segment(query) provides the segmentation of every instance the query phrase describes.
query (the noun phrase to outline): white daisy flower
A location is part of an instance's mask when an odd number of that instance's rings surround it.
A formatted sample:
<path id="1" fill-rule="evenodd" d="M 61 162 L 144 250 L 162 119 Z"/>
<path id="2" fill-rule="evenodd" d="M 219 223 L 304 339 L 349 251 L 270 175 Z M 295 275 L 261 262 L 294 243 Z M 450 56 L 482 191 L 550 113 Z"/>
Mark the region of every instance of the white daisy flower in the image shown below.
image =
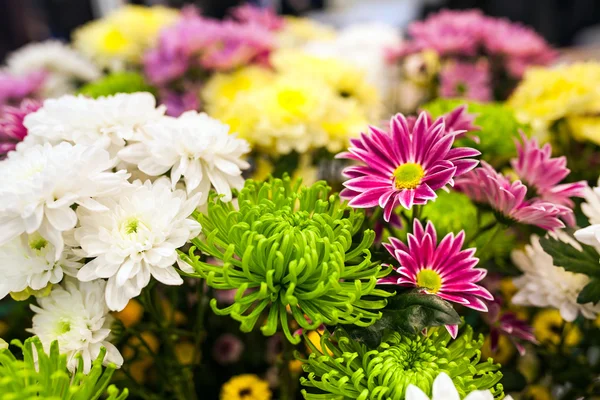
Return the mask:
<path id="1" fill-rule="evenodd" d="M 135 140 L 139 137 L 143 126 L 150 122 L 157 121 L 164 115 L 165 107 L 161 106 L 157 108 L 154 96 L 149 93 L 140 92 L 129 94 L 121 94 L 93 99 L 82 96 L 64 96 L 57 99 L 47 99 L 39 110 L 28 115 L 23 122 L 28 131 L 28 135 L 18 148 L 28 147 L 32 145 L 45 143 L 56 144 L 66 141 L 75 144 L 94 145 L 108 150 L 113 156 L 126 145 L 126 141 Z"/>
<path id="2" fill-rule="evenodd" d="M 59 96 L 75 92 L 77 83 L 93 81 L 100 78 L 101 72 L 93 63 L 75 50 L 60 41 L 49 40 L 44 42 L 32 43 L 22 47 L 9 55 L 6 61 L 6 68 L 12 73 L 18 75 L 25 75 L 29 73 L 44 70 L 47 74 L 42 89 L 45 98 Z"/>
<path id="3" fill-rule="evenodd" d="M 37 232 L 54 246 L 56 260 L 60 259 L 64 246 L 64 241 L 62 233 L 75 227 L 78 218 L 72 206 L 76 204 L 80 207 L 98 211 L 105 207 L 92 198 L 118 193 L 126 182 L 128 176 L 125 171 L 111 172 L 115 162 L 110 159 L 108 152 L 100 148 L 62 143 L 54 147 L 49 144 L 36 146 L 20 151 L 9 153 L 8 158 L 0 163 L 0 245 L 4 245 L 24 233 L 31 234 Z"/>
<path id="4" fill-rule="evenodd" d="M 170 181 L 164 177 L 153 183 L 136 181 L 130 190 L 125 191 L 119 196 L 99 200 L 105 207 L 104 211 L 93 211 L 82 208 L 77 210 L 81 226 L 74 230 L 74 237 L 81 247 L 80 255 L 94 259 L 85 265 L 77 274 L 78 280 L 87 281 L 108 278 L 105 297 L 110 310 L 122 310 L 131 298 L 138 296 L 143 288 L 148 285 L 151 276 L 166 285 L 181 285 L 183 281 L 173 266 L 177 258 L 176 250 L 184 245 L 190 239 L 198 235 L 201 229 L 199 223 L 190 217 L 198 203 L 200 194 L 187 199 L 184 190 L 172 190 Z"/>
<path id="5" fill-rule="evenodd" d="M 64 274 L 76 276 L 78 269 L 83 265 L 70 249 L 63 251 L 61 257 L 58 261 L 55 260 L 56 250 L 52 244 L 35 232 L 31 235 L 24 234 L 1 246 L 0 247 L 0 275 L 2 279 L 0 283 L 0 300 L 10 293 L 21 292 L 30 289 L 35 291 L 44 289 L 49 284 L 56 284 L 62 281 Z"/>
<path id="6" fill-rule="evenodd" d="M 586 201 L 582 203 L 581 207 L 583 212 L 588 218 L 590 224 L 600 224 L 600 187 L 591 188 L 587 187 L 584 190 L 584 197 Z M 600 186 L 600 179 L 597 185 Z"/>
<path id="7" fill-rule="evenodd" d="M 201 203 L 205 202 L 212 184 L 218 193 L 224 195 L 224 201 L 230 201 L 232 197 L 231 188 L 240 189 L 243 185 L 242 169 L 246 169 L 250 165 L 241 158 L 250 151 L 249 144 L 244 140 L 229 134 L 229 127 L 203 113 L 199 114 L 193 110 L 177 118 L 166 117 L 155 123 L 146 125 L 144 131 L 147 136 L 142 142 L 129 145 L 118 153 L 122 160 L 137 165 L 141 171 L 151 176 L 158 176 L 170 171 L 173 188 L 181 179 L 185 182 L 187 193 L 198 192 L 202 194 Z"/>
<path id="8" fill-rule="evenodd" d="M 75 280 L 67 280 L 62 286 L 54 287 L 49 296 L 36 299 L 39 306 L 31 305 L 34 314 L 32 328 L 27 330 L 39 337 L 47 352 L 53 340 L 57 340 L 61 353 L 67 354 L 68 368 L 72 372 L 77 369 L 79 360 L 76 356 L 81 355 L 83 362 L 83 372 L 87 374 L 91 368 L 92 361 L 98 357 L 102 347 L 106 348 L 105 365 L 111 363 L 119 367 L 123 364 L 123 358 L 118 349 L 109 342 L 111 332 L 110 328 L 114 319 L 110 314 L 103 297 L 106 283 L 102 280 L 91 282 L 79 282 Z"/>
<path id="9" fill-rule="evenodd" d="M 512 258 L 515 265 L 525 273 L 513 281 L 518 289 L 518 291 L 511 301 L 515 304 L 539 307 L 552 307 L 559 310 L 563 319 L 570 322 L 575 320 L 580 312 L 587 319 L 595 319 L 600 312 L 600 304 L 594 305 L 593 303 L 581 304 L 577 303 L 577 298 L 582 289 L 590 282 L 590 278 L 583 274 L 570 272 L 559 266 L 554 266 L 552 257 L 543 251 L 538 236 L 532 234 L 531 245 L 526 245 L 524 251 L 518 250 L 513 251 Z M 559 231 L 555 233 L 558 239 L 570 244 L 581 250 L 580 245 L 565 233 Z"/>
<path id="10" fill-rule="evenodd" d="M 419 388 L 413 385 L 409 385 L 406 391 L 406 400 L 461 400 L 459 394 L 451 378 L 446 373 L 442 372 L 436 377 L 433 383 L 431 399 Z M 463 400 L 494 400 L 494 397 L 490 391 L 481 391 L 477 390 L 470 393 Z M 506 396 L 503 400 L 512 400 L 511 396 Z"/>

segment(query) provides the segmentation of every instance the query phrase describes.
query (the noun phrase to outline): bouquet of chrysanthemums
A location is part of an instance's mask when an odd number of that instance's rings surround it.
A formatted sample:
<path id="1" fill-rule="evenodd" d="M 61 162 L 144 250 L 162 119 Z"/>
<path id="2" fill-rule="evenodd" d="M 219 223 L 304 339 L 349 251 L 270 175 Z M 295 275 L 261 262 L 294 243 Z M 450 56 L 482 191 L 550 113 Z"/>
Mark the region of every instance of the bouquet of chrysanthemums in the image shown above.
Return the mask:
<path id="1" fill-rule="evenodd" d="M 0 338 L 0 399 L 283 400 L 394 400 L 595 399 L 600 393 L 600 192 L 566 166 L 581 161 L 556 153 L 577 138 L 595 139 L 574 126 L 593 117 L 593 90 L 570 76 L 569 68 L 594 70 L 591 64 L 552 71 L 532 70 L 507 105 L 484 98 L 433 100 L 415 114 L 389 113 L 394 70 L 385 57 L 401 40 L 391 27 L 368 24 L 337 31 L 306 19 L 283 18 L 266 9 L 239 7 L 224 22 L 208 18 L 198 11 L 130 6 L 76 30 L 72 46 L 55 41 L 29 45 L 8 56 L 0 81 Z M 544 43 L 538 55 L 523 43 L 501 42 L 485 43 L 502 55 L 506 72 L 546 62 L 551 52 Z M 536 90 L 536 74 L 558 74 L 554 95 L 570 104 L 568 110 Z M 464 15 L 478 33 L 489 22 L 521 39 L 511 24 L 471 12 Z M 572 135 L 546 142 L 560 123 L 570 127 Z M 421 43 L 412 47 L 427 56 L 429 48 Z M 490 85 L 500 84 L 496 75 L 489 75 Z"/>
<path id="2" fill-rule="evenodd" d="M 402 109 L 411 111 L 421 103 L 434 98 L 462 98 L 483 102 L 506 99 L 519 81 L 527 68 L 537 65 L 546 65 L 554 60 L 556 53 L 541 36 L 531 29 L 508 20 L 486 16 L 478 10 L 454 11 L 444 10 L 430 16 L 425 20 L 411 23 L 408 28 L 409 39 L 388 53 L 389 61 L 398 64 L 401 81 L 397 90 L 397 103 Z"/>

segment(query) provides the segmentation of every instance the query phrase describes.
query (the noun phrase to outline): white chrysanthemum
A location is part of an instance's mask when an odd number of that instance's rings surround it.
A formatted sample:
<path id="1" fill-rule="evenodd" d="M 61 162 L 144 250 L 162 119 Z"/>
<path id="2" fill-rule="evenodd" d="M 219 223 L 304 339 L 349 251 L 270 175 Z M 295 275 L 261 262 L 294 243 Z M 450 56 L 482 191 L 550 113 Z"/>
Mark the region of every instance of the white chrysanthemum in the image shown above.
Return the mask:
<path id="1" fill-rule="evenodd" d="M 599 187 L 592 188 L 586 187 L 584 190 L 584 197 L 586 201 L 582 203 L 581 207 L 583 212 L 588 218 L 590 224 L 600 224 L 600 179 L 598 185 Z"/>
<path id="2" fill-rule="evenodd" d="M 75 280 L 66 280 L 63 285 L 53 288 L 49 296 L 36 299 L 39 306 L 31 305 L 31 309 L 35 312 L 32 328 L 27 330 L 38 336 L 47 351 L 52 341 L 57 340 L 61 353 L 67 355 L 68 367 L 70 371 L 76 370 L 79 362 L 77 355 L 81 355 L 83 362 L 83 373 L 89 373 L 92 363 L 98 356 L 102 347 L 106 348 L 105 365 L 112 363 L 119 367 L 123 364 L 123 359 L 117 348 L 109 342 L 113 319 L 104 300 L 105 281 L 100 280 L 89 282 L 79 282 Z"/>
<path id="3" fill-rule="evenodd" d="M 22 47 L 8 56 L 6 66 L 11 73 L 19 75 L 42 70 L 48 73 L 42 88 L 44 97 L 56 97 L 75 92 L 77 83 L 93 81 L 101 77 L 101 72 L 94 64 L 78 52 L 62 42 L 54 40 L 49 40 L 44 42 L 32 43 Z"/>
<path id="4" fill-rule="evenodd" d="M 585 318 L 594 319 L 600 312 L 600 304 L 596 305 L 592 303 L 582 304 L 577 303 L 577 298 L 582 289 L 590 282 L 590 278 L 583 274 L 570 272 L 559 266 L 554 266 L 552 257 L 543 251 L 538 236 L 532 234 L 531 245 L 526 246 L 524 251 L 518 250 L 513 251 L 512 258 L 516 266 L 525 273 L 513 281 L 518 289 L 517 293 L 511 301 L 516 304 L 539 307 L 552 307 L 559 310 L 563 319 L 567 321 L 574 321 L 580 312 Z M 581 250 L 579 244 L 563 232 L 559 231 L 556 235 L 558 239 L 568 243 Z"/>
<path id="5" fill-rule="evenodd" d="M 149 124 L 143 129 L 147 136 L 143 141 L 128 146 L 119 152 L 119 156 L 122 160 L 137 165 L 141 171 L 151 176 L 158 176 L 170 171 L 173 188 L 181 179 L 185 182 L 187 193 L 200 192 L 202 196 L 200 202 L 205 202 L 212 184 L 218 193 L 224 195 L 224 200 L 229 201 L 232 197 L 232 188 L 240 189 L 243 185 L 242 170 L 249 167 L 248 163 L 241 158 L 250 151 L 249 144 L 244 140 L 229 134 L 229 127 L 217 120 L 203 113 L 199 114 L 193 110 L 177 118 L 165 117 L 157 123 Z"/>
<path id="6" fill-rule="evenodd" d="M 8 158 L 0 163 L 0 246 L 5 244 L 24 233 L 31 234 L 37 232 L 55 247 L 55 259 L 59 259 L 64 247 L 63 232 L 75 227 L 78 218 L 72 206 L 76 204 L 81 207 L 101 211 L 104 207 L 93 198 L 118 193 L 126 182 L 128 176 L 125 171 L 111 172 L 115 162 L 110 159 L 108 152 L 100 148 L 62 143 L 54 147 L 49 144 L 36 146 L 19 151 L 9 153 Z"/>
<path id="7" fill-rule="evenodd" d="M 442 372 L 436 377 L 433 383 L 431 400 L 460 400 L 459 394 L 451 378 L 446 373 Z M 408 387 L 406 391 L 406 400 L 430 400 L 430 398 L 419 388 L 411 384 Z M 494 400 L 494 397 L 490 391 L 481 391 L 477 390 L 470 393 L 463 400 Z M 503 400 L 512 400 L 511 396 L 506 396 Z"/>
<path id="8" fill-rule="evenodd" d="M 62 281 L 64 274 L 75 276 L 78 269 L 84 264 L 69 250 L 63 251 L 61 258 L 57 261 L 55 260 L 56 250 L 53 245 L 36 233 L 30 235 L 24 234 L 1 246 L 0 247 L 0 275 L 2 279 L 0 283 L 0 300 L 11 292 L 21 292 L 27 289 L 35 291 L 44 289 L 49 284 L 56 284 Z"/>
<path id="9" fill-rule="evenodd" d="M 139 139 L 142 127 L 149 122 L 157 121 L 163 117 L 165 110 L 164 106 L 156 107 L 156 101 L 152 94 L 143 92 L 128 94 L 121 94 L 93 99 L 82 96 L 64 96 L 57 99 L 47 99 L 39 110 L 28 115 L 24 120 L 24 124 L 28 130 L 28 135 L 18 148 L 45 143 L 57 144 L 64 141 L 72 143 L 98 146 L 108 150 L 113 155 L 125 146 L 126 141 Z"/>
<path id="10" fill-rule="evenodd" d="M 94 259 L 79 270 L 77 277 L 83 281 L 91 281 L 100 278 L 108 278 L 105 297 L 110 310 L 122 310 L 131 298 L 138 296 L 143 288 L 148 285 L 151 276 L 166 285 L 177 285 L 184 283 L 173 266 L 177 258 L 176 250 L 200 233 L 200 225 L 190 216 L 199 202 L 199 193 L 188 200 L 184 190 L 172 190 L 169 179 L 162 178 L 153 183 L 147 181 L 143 184 L 139 181 L 134 182 L 132 188 L 115 197 L 101 200 L 102 204 L 106 207 L 106 211 L 92 211 L 81 208 L 77 210 L 81 226 L 74 230 L 74 237 L 81 247 L 80 255 Z"/>

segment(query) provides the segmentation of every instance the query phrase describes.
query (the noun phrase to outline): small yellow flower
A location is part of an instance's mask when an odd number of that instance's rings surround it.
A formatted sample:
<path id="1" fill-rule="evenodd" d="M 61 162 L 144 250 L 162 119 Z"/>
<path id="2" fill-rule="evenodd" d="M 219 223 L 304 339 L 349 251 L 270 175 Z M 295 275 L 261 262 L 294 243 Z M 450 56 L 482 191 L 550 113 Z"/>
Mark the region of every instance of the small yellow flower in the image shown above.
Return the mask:
<path id="1" fill-rule="evenodd" d="M 9 330 L 9 326 L 5 321 L 1 321 L 0 319 L 0 336 L 4 336 L 8 331 Z"/>
<path id="2" fill-rule="evenodd" d="M 483 359 L 492 358 L 494 359 L 494 361 L 504 365 L 510 361 L 514 355 L 516 351 L 515 346 L 511 342 L 509 338 L 504 335 L 499 335 L 498 346 L 495 353 L 491 351 L 491 342 L 489 334 L 485 339 L 481 350 Z"/>
<path id="3" fill-rule="evenodd" d="M 38 290 L 34 290 L 28 287 L 24 290 L 19 292 L 11 292 L 10 295 L 14 301 L 22 301 L 27 300 L 30 296 L 41 297 L 45 297 L 49 295 L 52 289 L 53 284 L 49 283 L 46 287 Z"/>
<path id="4" fill-rule="evenodd" d="M 141 384 L 145 382 L 148 369 L 154 364 L 154 358 L 153 353 L 159 352 L 158 351 L 160 344 L 157 338 L 150 332 L 142 332 L 140 335 L 142 339 L 135 337 L 131 337 L 125 345 L 122 351 L 122 355 L 126 362 L 126 367 L 129 373 L 137 383 Z"/>
<path id="5" fill-rule="evenodd" d="M 221 389 L 220 398 L 222 400 L 270 400 L 272 395 L 267 382 L 252 374 L 245 374 L 243 375 L 235 376 L 225 383 Z"/>
<path id="6" fill-rule="evenodd" d="M 255 161 L 256 164 L 254 172 L 251 179 L 258 181 L 264 181 L 272 174 L 274 170 L 274 166 L 272 162 L 262 157 L 258 157 Z"/>
<path id="7" fill-rule="evenodd" d="M 545 309 L 537 313 L 533 320 L 532 326 L 536 337 L 541 344 L 548 343 L 557 346 L 563 341 L 564 346 L 569 347 L 577 345 L 582 340 L 582 334 L 578 327 L 571 323 L 566 323 L 562 318 L 559 311 L 554 309 Z M 564 323 L 565 335 L 563 340 L 561 336 L 563 332 L 563 325 Z"/>
<path id="8" fill-rule="evenodd" d="M 113 316 L 117 319 L 121 321 L 126 328 L 132 327 L 138 323 L 142 318 L 144 310 L 141 304 L 135 299 L 131 299 L 126 306 L 122 311 L 113 313 Z"/>
<path id="9" fill-rule="evenodd" d="M 525 390 L 522 397 L 523 400 L 554 400 L 548 388 L 541 385 L 529 385 Z"/>
<path id="10" fill-rule="evenodd" d="M 302 371 L 302 367 L 303 363 L 301 361 L 297 360 L 293 360 L 289 362 L 289 367 L 290 371 L 294 374 L 300 374 Z"/>
<path id="11" fill-rule="evenodd" d="M 194 344 L 190 342 L 183 342 L 175 344 L 175 354 L 178 361 L 181 365 L 190 365 L 198 363 L 200 360 L 199 358 L 200 354 L 196 350 L 196 348 Z"/>

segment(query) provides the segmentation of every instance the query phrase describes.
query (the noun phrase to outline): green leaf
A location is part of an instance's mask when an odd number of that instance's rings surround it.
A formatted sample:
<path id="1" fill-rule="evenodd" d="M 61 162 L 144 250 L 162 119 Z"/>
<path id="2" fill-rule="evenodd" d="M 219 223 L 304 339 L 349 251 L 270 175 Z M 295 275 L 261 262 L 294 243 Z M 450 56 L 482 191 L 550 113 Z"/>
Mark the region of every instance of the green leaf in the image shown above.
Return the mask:
<path id="1" fill-rule="evenodd" d="M 599 256 L 596 250 L 592 246 L 582 245 L 583 251 L 577 249 L 571 245 L 560 240 L 550 237 L 545 237 L 540 239 L 540 244 L 546 253 L 552 256 L 554 265 L 562 267 L 566 270 L 571 272 L 584 274 L 591 276 L 600 277 L 600 271 Z"/>
<path id="2" fill-rule="evenodd" d="M 581 304 L 592 303 L 598 303 L 600 300 L 600 278 L 592 278 L 590 282 L 583 289 L 578 295 L 577 302 Z"/>
<path id="3" fill-rule="evenodd" d="M 383 315 L 381 319 L 371 326 L 366 328 L 351 327 L 346 329 L 351 336 L 356 340 L 362 341 L 370 347 L 378 346 L 386 330 L 398 331 L 407 334 L 417 334 L 426 328 L 444 325 L 457 325 L 461 323 L 461 318 L 450 303 L 435 295 L 423 293 L 415 289 L 397 295 L 388 299 L 388 305 L 381 311 Z"/>

